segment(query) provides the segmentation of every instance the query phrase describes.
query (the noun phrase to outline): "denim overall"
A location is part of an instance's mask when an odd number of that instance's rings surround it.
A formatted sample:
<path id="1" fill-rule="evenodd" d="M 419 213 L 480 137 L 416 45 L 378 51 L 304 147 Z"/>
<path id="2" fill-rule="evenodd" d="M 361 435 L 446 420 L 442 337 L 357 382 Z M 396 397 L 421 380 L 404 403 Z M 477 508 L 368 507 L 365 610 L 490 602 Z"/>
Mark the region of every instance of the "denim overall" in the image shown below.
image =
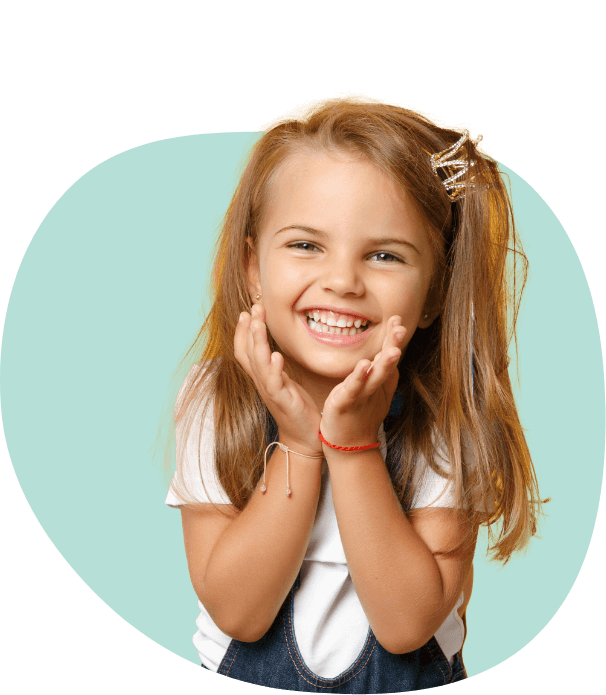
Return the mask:
<path id="1" fill-rule="evenodd" d="M 218 669 L 218 673 L 243 681 L 268 687 L 305 692 L 328 693 L 397 693 L 431 688 L 467 678 L 460 651 L 455 656 L 451 665 L 434 637 L 416 651 L 404 654 L 391 654 L 379 644 L 370 627 L 365 644 L 355 661 L 339 675 L 333 678 L 325 678 L 314 674 L 304 661 L 298 648 L 293 626 L 294 616 L 294 596 L 300 584 L 300 573 L 269 631 L 258 641 L 251 643 L 232 640 Z M 395 419 L 391 417 L 399 412 L 399 399 L 394 398 L 390 411 L 384 422 L 386 436 Z M 394 445 L 387 450 L 387 464 L 391 472 L 399 460 L 399 447 Z M 277 439 L 277 428 L 271 416 L 268 426 L 268 442 Z"/>

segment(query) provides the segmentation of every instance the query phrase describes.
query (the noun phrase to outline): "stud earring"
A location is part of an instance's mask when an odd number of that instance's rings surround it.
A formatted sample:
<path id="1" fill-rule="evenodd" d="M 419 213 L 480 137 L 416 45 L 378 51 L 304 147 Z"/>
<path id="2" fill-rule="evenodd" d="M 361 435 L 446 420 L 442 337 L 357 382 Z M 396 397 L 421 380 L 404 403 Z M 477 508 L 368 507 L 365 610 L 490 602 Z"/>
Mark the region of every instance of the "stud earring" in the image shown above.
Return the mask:
<path id="1" fill-rule="evenodd" d="M 428 314 L 426 314 L 421 318 L 426 319 L 428 318 Z"/>
<path id="2" fill-rule="evenodd" d="M 256 294 L 255 297 L 255 298 L 258 302 L 261 298 L 261 295 L 260 294 Z"/>

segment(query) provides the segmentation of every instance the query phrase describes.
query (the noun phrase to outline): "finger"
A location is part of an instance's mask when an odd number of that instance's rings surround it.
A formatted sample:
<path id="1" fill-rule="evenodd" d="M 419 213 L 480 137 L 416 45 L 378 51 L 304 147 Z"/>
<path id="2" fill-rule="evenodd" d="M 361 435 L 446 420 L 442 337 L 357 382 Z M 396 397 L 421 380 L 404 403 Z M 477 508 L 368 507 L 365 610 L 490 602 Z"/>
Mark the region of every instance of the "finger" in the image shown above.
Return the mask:
<path id="1" fill-rule="evenodd" d="M 402 350 L 398 348 L 391 348 L 383 354 L 381 360 L 381 365 L 387 369 L 391 369 L 393 365 L 397 363 L 402 354 Z"/>
<path id="2" fill-rule="evenodd" d="M 399 316 L 394 315 L 389 318 L 387 322 L 385 333 L 382 344 L 381 351 L 385 350 L 389 343 L 390 336 L 393 330 L 395 324 L 397 320 L 401 320 Z"/>
<path id="3" fill-rule="evenodd" d="M 380 366 L 378 383 L 381 383 L 384 379 L 387 369 L 391 369 L 398 361 L 401 356 L 402 352 L 400 347 L 403 343 L 404 337 L 406 333 L 406 328 L 401 325 L 401 317 L 396 315 L 389 318 L 388 327 L 383 343 L 383 348 L 375 357 L 365 374 L 365 381 L 368 381 L 372 374 Z M 376 381 L 371 387 L 371 393 L 378 386 Z"/>
<path id="4" fill-rule="evenodd" d="M 393 345 L 397 345 L 397 341 L 394 341 L 394 337 L 396 329 L 405 330 L 402 324 L 402 320 L 400 316 L 394 314 L 389 320 L 387 329 L 383 344 L 382 351 L 384 351 L 388 348 Z"/>
<path id="5" fill-rule="evenodd" d="M 387 322 L 387 326 L 382 345 L 381 351 L 383 351 L 388 345 L 389 336 L 391 331 L 393 327 L 393 318 L 395 317 L 391 317 Z"/>
<path id="6" fill-rule="evenodd" d="M 277 394 L 280 389 L 279 383 L 276 388 L 276 382 L 271 382 L 270 375 L 271 357 L 264 319 L 264 309 L 258 305 L 254 305 L 251 310 L 251 314 L 247 321 L 243 321 L 247 326 L 245 339 L 247 360 L 250 365 L 250 374 L 261 397 L 267 403 L 267 396 Z"/>
<path id="7" fill-rule="evenodd" d="M 265 383 L 267 380 L 271 354 L 267 337 L 266 324 L 259 318 L 257 313 L 257 317 L 251 320 L 250 329 L 252 336 L 252 362 L 254 362 L 253 369 L 254 367 Z"/>
<path id="8" fill-rule="evenodd" d="M 402 349 L 398 346 L 402 344 L 406 329 L 401 326 L 397 326 L 389 334 L 386 341 L 386 347 L 376 357 L 373 363 L 373 370 L 379 368 L 383 369 L 387 366 L 391 366 L 402 354 Z"/>
<path id="9" fill-rule="evenodd" d="M 374 368 L 375 364 L 380 360 L 382 353 L 383 355 L 383 349 L 381 352 L 377 353 L 377 354 L 364 373 L 364 381 L 366 381 L 369 377 Z M 385 339 L 384 342 L 385 344 Z"/>
<path id="10" fill-rule="evenodd" d="M 273 353 L 273 361 L 269 346 L 264 320 L 265 316 L 264 308 L 254 304 L 250 313 L 243 312 L 236 328 L 237 335 L 235 351 L 238 355 L 239 360 L 253 380 L 262 398 L 267 394 L 275 398 L 284 393 L 284 386 L 288 392 L 289 379 L 283 369 L 283 357 L 278 353 Z"/>
<path id="11" fill-rule="evenodd" d="M 368 394 L 372 393 L 378 389 L 380 385 L 384 383 L 397 368 L 397 364 L 403 352 L 398 347 L 390 347 L 377 356 L 373 365 L 372 371 L 365 375 L 365 380 Z"/>
<path id="12" fill-rule="evenodd" d="M 383 343 L 383 347 L 381 353 L 378 353 L 373 362 L 373 366 L 380 359 L 385 359 L 389 360 L 396 354 L 392 348 L 397 348 L 401 349 L 406 332 L 406 328 L 401 325 L 401 319 L 398 315 L 390 318 L 390 323 Z"/>
<path id="13" fill-rule="evenodd" d="M 392 338 L 390 341 L 390 347 L 396 347 L 401 349 L 402 344 L 407 331 L 405 327 L 401 325 L 396 325 L 393 329 L 392 334 Z"/>
<path id="14" fill-rule="evenodd" d="M 238 323 L 236 325 L 234 336 L 234 355 L 237 360 L 245 371 L 251 376 L 251 367 L 247 348 L 249 323 L 251 318 L 249 312 L 241 312 Z"/>
<path id="15" fill-rule="evenodd" d="M 272 374 L 280 374 L 281 379 L 281 376 L 283 364 L 283 360 L 282 355 L 278 352 L 272 352 L 270 355 L 270 364 L 269 368 Z"/>

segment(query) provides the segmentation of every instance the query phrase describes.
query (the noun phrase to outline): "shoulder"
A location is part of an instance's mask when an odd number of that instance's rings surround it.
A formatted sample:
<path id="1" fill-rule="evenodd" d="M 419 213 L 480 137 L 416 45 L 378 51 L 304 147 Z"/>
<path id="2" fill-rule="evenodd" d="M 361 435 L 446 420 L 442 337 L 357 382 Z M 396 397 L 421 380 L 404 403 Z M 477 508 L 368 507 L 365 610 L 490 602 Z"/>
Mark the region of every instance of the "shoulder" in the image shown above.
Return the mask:
<path id="1" fill-rule="evenodd" d="M 201 374 L 206 368 L 206 364 L 196 363 L 190 369 L 177 397 L 176 412 L 182 405 L 186 405 L 175 419 L 176 471 L 171 488 L 173 492 L 183 491 L 178 496 L 181 504 L 184 499 L 189 502 L 200 503 L 208 502 L 226 504 L 231 502 L 219 481 L 215 465 L 215 438 L 214 417 L 212 403 L 196 394 L 189 396 L 189 388 L 196 389 Z M 172 506 L 179 506 L 173 501 Z"/>
<path id="2" fill-rule="evenodd" d="M 192 365 L 189 370 L 187 375 L 184 380 L 182 386 L 188 385 L 194 383 L 200 375 L 208 369 L 210 362 L 197 362 Z"/>

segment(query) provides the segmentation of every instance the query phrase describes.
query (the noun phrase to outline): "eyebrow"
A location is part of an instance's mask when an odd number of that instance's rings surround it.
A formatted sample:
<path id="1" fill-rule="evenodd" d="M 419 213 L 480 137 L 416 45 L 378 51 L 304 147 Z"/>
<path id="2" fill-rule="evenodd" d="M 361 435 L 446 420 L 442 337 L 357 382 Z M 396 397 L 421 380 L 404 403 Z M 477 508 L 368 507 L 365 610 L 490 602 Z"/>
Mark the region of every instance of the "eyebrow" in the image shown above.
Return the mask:
<path id="1" fill-rule="evenodd" d="M 401 245 L 412 249 L 421 255 L 419 250 L 410 242 L 400 239 L 388 237 L 376 237 L 368 239 L 370 243 L 378 245 Z M 309 227 L 305 225 L 294 224 L 285 227 L 277 231 L 276 235 L 282 232 L 293 229 L 297 229 L 312 235 L 318 236 L 322 238 L 329 238 L 330 235 L 326 232 Z"/>

